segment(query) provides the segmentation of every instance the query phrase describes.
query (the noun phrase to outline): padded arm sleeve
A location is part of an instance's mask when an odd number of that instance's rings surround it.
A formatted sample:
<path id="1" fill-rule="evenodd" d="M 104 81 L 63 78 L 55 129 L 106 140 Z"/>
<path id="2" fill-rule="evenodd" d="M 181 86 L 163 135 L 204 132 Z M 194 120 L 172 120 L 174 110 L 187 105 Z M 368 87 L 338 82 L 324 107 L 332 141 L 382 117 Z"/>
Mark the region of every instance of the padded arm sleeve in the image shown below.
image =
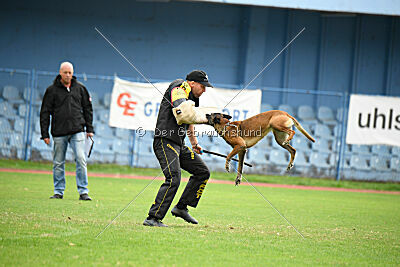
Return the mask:
<path id="1" fill-rule="evenodd" d="M 208 123 L 208 119 L 206 118 L 206 114 L 216 113 L 221 112 L 219 109 L 211 107 L 195 107 L 195 103 L 193 101 L 189 100 L 182 103 L 177 107 L 172 109 L 175 117 L 177 121 L 178 125 L 180 125 L 184 123 L 187 124 L 206 124 Z"/>

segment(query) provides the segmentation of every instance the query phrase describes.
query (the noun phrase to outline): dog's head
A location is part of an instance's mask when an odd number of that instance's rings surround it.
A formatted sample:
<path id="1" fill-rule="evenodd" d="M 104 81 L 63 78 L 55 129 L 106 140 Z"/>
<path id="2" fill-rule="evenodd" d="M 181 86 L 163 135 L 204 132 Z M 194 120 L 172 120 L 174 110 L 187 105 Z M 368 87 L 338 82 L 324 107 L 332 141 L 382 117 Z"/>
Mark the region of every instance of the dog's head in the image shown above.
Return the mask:
<path id="1" fill-rule="evenodd" d="M 229 121 L 232 117 L 230 115 L 219 113 L 213 113 L 209 114 L 206 114 L 206 117 L 208 121 L 208 124 L 213 126 L 217 124 L 223 124 L 223 125 L 229 122 Z"/>

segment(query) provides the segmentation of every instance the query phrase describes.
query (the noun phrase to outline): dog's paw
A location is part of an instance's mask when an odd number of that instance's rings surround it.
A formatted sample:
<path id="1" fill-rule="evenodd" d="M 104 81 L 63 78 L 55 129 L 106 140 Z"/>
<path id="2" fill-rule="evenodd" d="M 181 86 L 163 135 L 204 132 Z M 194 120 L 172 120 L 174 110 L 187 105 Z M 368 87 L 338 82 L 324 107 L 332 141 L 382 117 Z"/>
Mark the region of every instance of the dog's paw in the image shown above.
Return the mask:
<path id="1" fill-rule="evenodd" d="M 239 173 L 237 177 L 235 180 L 235 186 L 237 186 L 241 183 L 242 177 Z"/>
<path id="2" fill-rule="evenodd" d="M 230 161 L 226 161 L 225 166 L 226 171 L 229 172 L 230 172 Z"/>
<path id="3" fill-rule="evenodd" d="M 294 166 L 294 164 L 292 163 L 290 163 L 287 168 L 287 171 L 291 170 Z"/>

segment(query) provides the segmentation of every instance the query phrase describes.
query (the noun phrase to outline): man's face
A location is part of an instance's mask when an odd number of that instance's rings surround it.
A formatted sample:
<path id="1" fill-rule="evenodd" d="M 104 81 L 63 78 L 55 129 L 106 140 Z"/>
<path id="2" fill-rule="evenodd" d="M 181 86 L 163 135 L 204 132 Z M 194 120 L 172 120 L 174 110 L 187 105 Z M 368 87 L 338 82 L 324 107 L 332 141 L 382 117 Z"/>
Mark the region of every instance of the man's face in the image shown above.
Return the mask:
<path id="1" fill-rule="evenodd" d="M 203 85 L 197 82 L 191 81 L 189 81 L 189 84 L 191 87 L 192 92 L 195 97 L 198 98 L 206 91 L 206 87 Z"/>
<path id="2" fill-rule="evenodd" d="M 73 74 L 73 70 L 72 66 L 68 65 L 64 65 L 60 68 L 60 72 L 62 82 L 65 84 L 70 84 Z"/>

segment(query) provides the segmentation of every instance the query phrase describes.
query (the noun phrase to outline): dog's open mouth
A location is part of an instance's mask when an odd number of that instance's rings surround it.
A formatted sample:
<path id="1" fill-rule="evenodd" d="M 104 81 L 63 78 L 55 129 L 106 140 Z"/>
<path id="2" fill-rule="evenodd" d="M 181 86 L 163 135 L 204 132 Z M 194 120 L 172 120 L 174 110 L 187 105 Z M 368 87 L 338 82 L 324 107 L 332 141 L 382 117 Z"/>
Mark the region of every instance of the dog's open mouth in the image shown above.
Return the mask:
<path id="1" fill-rule="evenodd" d="M 208 124 L 213 125 L 222 123 L 221 122 L 221 118 L 224 118 L 229 120 L 233 117 L 227 114 L 217 113 L 213 113 L 211 114 L 206 114 L 206 117 L 208 121 Z"/>

